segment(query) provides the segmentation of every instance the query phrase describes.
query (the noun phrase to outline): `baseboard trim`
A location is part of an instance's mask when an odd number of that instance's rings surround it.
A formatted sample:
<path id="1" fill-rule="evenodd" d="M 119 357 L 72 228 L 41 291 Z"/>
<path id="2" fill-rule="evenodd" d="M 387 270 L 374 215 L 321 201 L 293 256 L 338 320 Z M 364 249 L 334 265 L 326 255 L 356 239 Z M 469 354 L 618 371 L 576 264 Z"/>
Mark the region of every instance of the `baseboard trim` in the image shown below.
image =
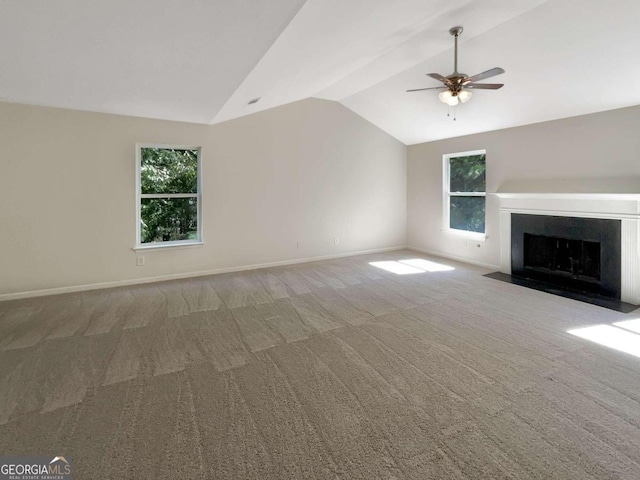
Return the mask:
<path id="1" fill-rule="evenodd" d="M 174 274 L 117 281 L 104 282 L 46 289 L 0 294 L 0 301 L 16 300 L 37 297 L 94 290 L 166 281 L 228 273 L 305 263 L 354 256 L 407 249 L 407 245 L 382 248 L 303 258 L 231 267 L 226 267 L 203 271 Z"/>
<path id="2" fill-rule="evenodd" d="M 453 260 L 460 262 L 478 266 L 491 269 L 500 270 L 501 267 L 497 265 L 489 264 L 462 257 L 457 256 L 442 252 L 429 250 L 409 245 L 406 248 L 410 250 L 416 251 L 424 254 L 436 256 Z"/>

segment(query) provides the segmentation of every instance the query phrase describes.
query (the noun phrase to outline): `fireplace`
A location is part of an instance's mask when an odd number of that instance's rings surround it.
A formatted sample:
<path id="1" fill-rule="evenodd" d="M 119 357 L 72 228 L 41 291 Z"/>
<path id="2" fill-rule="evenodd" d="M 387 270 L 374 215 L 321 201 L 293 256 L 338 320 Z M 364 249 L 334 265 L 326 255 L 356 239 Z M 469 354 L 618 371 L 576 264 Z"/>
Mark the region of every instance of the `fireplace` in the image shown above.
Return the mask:
<path id="1" fill-rule="evenodd" d="M 607 297 L 620 300 L 621 296 L 621 221 L 613 219 L 591 218 L 523 214 L 511 213 L 511 272 L 513 276 L 548 283 L 562 289 Z"/>
<path id="2" fill-rule="evenodd" d="M 565 193 L 545 189 L 543 184 L 533 183 L 519 190 L 515 184 L 507 185 L 496 193 L 500 203 L 499 237 L 500 249 L 500 271 L 495 274 L 497 279 L 624 312 L 634 311 L 640 304 L 640 187 L 627 193 L 616 191 L 616 184 L 597 180 L 592 184 L 579 186 Z M 489 239 L 493 230 L 490 221 L 487 228 Z M 589 191 L 595 185 L 599 187 Z"/>

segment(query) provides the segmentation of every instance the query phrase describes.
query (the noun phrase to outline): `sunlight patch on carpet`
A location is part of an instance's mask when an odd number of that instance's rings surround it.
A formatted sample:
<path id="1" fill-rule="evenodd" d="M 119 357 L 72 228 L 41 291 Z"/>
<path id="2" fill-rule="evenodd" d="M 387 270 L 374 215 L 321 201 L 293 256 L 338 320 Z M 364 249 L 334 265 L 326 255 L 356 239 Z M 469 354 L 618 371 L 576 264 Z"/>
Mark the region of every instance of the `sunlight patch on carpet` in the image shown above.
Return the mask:
<path id="1" fill-rule="evenodd" d="M 616 323 L 612 324 L 618 327 L 638 333 L 640 333 L 640 319 L 633 319 L 635 320 L 631 320 L 619 322 L 614 322 Z"/>
<path id="2" fill-rule="evenodd" d="M 399 275 L 414 274 L 429 272 L 439 272 L 456 270 L 452 267 L 423 259 L 405 259 L 407 260 L 391 261 L 385 261 L 371 262 L 368 264 Z"/>
<path id="3" fill-rule="evenodd" d="M 588 327 L 570 330 L 567 332 L 573 335 L 596 343 L 613 349 L 633 355 L 640 358 L 640 335 L 616 326 L 606 325 L 596 325 Z M 618 322 L 622 324 L 627 322 Z"/>

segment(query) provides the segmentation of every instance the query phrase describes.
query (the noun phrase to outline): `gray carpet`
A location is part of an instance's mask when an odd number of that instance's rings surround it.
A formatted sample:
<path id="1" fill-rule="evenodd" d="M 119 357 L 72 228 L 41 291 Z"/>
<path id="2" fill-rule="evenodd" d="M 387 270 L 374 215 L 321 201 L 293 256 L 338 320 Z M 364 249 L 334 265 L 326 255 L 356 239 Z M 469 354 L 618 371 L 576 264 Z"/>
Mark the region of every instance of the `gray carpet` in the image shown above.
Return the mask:
<path id="1" fill-rule="evenodd" d="M 489 479 L 640 479 L 640 359 L 602 347 L 566 333 L 571 328 L 630 319 L 635 317 L 482 277 L 486 271 L 449 262 L 456 270 L 399 275 L 368 265 L 372 261 L 426 257 L 404 251 L 124 288 L 0 303 L 0 455 L 47 454 L 72 457 L 76 479 Z"/>

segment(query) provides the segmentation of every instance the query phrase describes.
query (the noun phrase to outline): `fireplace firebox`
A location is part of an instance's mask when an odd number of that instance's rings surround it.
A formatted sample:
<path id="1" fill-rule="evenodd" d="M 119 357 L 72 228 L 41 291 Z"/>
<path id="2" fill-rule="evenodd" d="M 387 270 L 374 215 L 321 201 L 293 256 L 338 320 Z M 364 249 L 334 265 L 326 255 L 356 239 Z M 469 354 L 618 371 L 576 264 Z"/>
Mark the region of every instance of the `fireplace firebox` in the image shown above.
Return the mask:
<path id="1" fill-rule="evenodd" d="M 592 218 L 550 216 L 511 213 L 511 246 L 512 276 L 536 280 L 552 284 L 560 288 L 608 297 L 620 300 L 621 290 L 621 220 Z"/>
<path id="2" fill-rule="evenodd" d="M 524 269 L 565 277 L 596 284 L 600 283 L 601 275 L 600 266 L 601 242 L 582 240 L 577 240 L 560 237 L 524 233 Z"/>

